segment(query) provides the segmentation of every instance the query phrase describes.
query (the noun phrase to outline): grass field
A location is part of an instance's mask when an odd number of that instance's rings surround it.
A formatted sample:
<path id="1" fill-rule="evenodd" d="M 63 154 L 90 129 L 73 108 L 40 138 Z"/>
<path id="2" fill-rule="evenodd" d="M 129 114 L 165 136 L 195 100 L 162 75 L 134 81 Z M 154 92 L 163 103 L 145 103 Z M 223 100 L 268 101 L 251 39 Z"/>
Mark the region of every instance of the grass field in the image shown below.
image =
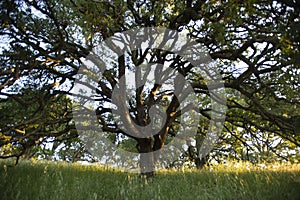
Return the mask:
<path id="1" fill-rule="evenodd" d="M 126 199 L 130 200 L 135 199 L 141 200 L 164 199 L 207 199 L 258 200 L 270 199 L 271 200 L 300 200 L 300 165 L 283 165 L 275 164 L 264 167 L 252 166 L 246 163 L 231 163 L 227 165 L 219 165 L 198 171 L 193 170 L 177 171 L 169 170 L 159 171 L 153 179 L 149 180 L 140 177 L 136 174 L 127 173 L 104 168 L 100 166 L 47 162 L 35 162 L 23 161 L 15 167 L 10 167 L 11 163 L 8 161 L 0 160 L 0 200 L 33 200 L 37 199 L 46 200 L 88 199 Z"/>

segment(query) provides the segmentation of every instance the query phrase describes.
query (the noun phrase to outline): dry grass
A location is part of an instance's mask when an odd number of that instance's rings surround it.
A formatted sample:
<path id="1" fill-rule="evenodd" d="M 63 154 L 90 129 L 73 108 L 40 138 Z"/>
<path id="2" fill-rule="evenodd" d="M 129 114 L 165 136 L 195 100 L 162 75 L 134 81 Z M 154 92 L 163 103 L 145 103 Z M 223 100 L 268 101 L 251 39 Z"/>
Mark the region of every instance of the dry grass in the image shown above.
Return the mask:
<path id="1" fill-rule="evenodd" d="M 276 163 L 270 164 L 253 165 L 243 162 L 230 162 L 226 164 L 211 166 L 201 171 L 193 170 L 162 170 L 157 173 L 156 177 L 149 181 L 140 177 L 136 174 L 126 173 L 98 166 L 91 166 L 76 164 L 59 163 L 49 162 L 32 162 L 24 161 L 15 167 L 9 167 L 10 162 L 1 160 L 0 163 L 0 195 L 1 199 L 10 200 L 20 199 L 24 200 L 29 199 L 49 199 L 53 200 L 68 199 L 144 199 L 233 199 L 272 199 L 300 200 L 300 165 L 287 163 L 283 164 Z"/>

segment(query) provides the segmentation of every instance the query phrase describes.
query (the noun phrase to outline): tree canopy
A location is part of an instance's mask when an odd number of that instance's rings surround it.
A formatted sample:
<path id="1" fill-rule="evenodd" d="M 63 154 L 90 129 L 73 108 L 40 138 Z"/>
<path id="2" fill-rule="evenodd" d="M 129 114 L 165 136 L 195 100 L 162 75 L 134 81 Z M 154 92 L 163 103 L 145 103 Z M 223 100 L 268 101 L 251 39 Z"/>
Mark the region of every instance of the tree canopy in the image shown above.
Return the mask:
<path id="1" fill-rule="evenodd" d="M 227 109 L 223 131 L 210 155 L 217 159 L 232 157 L 257 162 L 261 160 L 280 159 L 290 160 L 299 159 L 300 134 L 299 84 L 300 58 L 300 6 L 298 1 L 286 0 L 269 1 L 251 0 L 244 1 L 224 0 L 151 1 L 129 1 L 63 0 L 58 2 L 53 0 L 2 0 L 0 4 L 1 27 L 0 32 L 1 39 L 0 98 L 1 119 L 0 136 L 1 158 L 24 155 L 28 149 L 47 142 L 49 138 L 57 142 L 66 142 L 78 137 L 72 117 L 71 105 L 75 81 L 83 61 L 95 47 L 112 36 L 134 28 L 153 27 L 162 27 L 188 34 L 189 38 L 204 46 L 215 63 L 224 83 Z M 143 138 L 127 135 L 118 126 L 118 121 L 112 117 L 113 109 L 107 105 L 112 103 L 113 90 L 127 70 L 142 71 L 140 64 L 146 61 L 153 64 L 168 65 L 183 76 L 188 81 L 196 95 L 197 112 L 201 115 L 194 143 L 180 157 L 195 162 L 198 167 L 203 159 L 198 153 L 201 143 L 208 133 L 209 120 L 211 119 L 211 98 L 205 77 L 199 72 L 198 68 L 172 52 L 156 49 L 136 49 L 122 56 L 103 71 L 102 77 L 97 86 L 96 111 L 99 124 L 108 133 L 107 137 L 122 148 L 135 152 L 152 152 L 162 148 L 178 134 L 178 119 L 184 111 L 179 109 L 178 100 L 173 93 L 156 84 L 146 87 L 139 87 L 130 92 L 131 98 L 125 101 L 129 111 L 128 115 L 137 125 L 144 126 L 150 123 L 150 107 L 157 103 L 166 109 L 168 124 L 157 134 Z"/>

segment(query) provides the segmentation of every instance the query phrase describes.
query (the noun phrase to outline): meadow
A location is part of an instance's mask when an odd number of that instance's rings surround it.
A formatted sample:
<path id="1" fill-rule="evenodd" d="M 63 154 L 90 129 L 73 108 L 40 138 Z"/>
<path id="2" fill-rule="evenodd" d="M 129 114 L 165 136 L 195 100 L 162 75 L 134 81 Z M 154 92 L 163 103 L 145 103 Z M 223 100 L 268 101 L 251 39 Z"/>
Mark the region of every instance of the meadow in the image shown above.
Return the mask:
<path id="1" fill-rule="evenodd" d="M 300 200 L 300 164 L 281 164 L 253 165 L 243 162 L 232 162 L 225 164 L 206 167 L 204 170 L 162 170 L 158 171 L 155 177 L 149 180 L 142 178 L 137 174 L 124 172 L 107 168 L 97 165 L 92 165 L 72 164 L 61 162 L 29 161 L 22 161 L 17 166 L 13 166 L 11 161 L 0 160 L 0 200 L 33 200 L 37 199 L 44 200 L 77 200 L 116 199 L 121 200 L 125 199 L 132 200 L 136 199 L 140 200 L 189 199 L 236 200 L 234 199 L 259 200 Z"/>

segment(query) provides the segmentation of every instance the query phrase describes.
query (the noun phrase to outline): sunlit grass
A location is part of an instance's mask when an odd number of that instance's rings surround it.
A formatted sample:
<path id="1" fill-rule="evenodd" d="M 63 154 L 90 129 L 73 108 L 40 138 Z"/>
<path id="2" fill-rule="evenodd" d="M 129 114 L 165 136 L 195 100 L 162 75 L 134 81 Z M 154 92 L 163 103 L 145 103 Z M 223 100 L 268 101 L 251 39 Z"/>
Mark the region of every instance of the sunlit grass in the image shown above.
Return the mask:
<path id="1" fill-rule="evenodd" d="M 130 199 L 240 199 L 292 199 L 296 200 L 300 199 L 300 164 L 263 164 L 254 166 L 248 163 L 242 162 L 230 162 L 227 164 L 210 166 L 203 170 L 160 170 L 153 179 L 149 180 L 144 179 L 133 173 L 125 173 L 97 165 L 87 165 L 47 162 L 34 162 L 22 161 L 17 167 L 9 167 L 12 163 L 2 160 L 0 163 L 0 199 L 46 199 Z"/>

